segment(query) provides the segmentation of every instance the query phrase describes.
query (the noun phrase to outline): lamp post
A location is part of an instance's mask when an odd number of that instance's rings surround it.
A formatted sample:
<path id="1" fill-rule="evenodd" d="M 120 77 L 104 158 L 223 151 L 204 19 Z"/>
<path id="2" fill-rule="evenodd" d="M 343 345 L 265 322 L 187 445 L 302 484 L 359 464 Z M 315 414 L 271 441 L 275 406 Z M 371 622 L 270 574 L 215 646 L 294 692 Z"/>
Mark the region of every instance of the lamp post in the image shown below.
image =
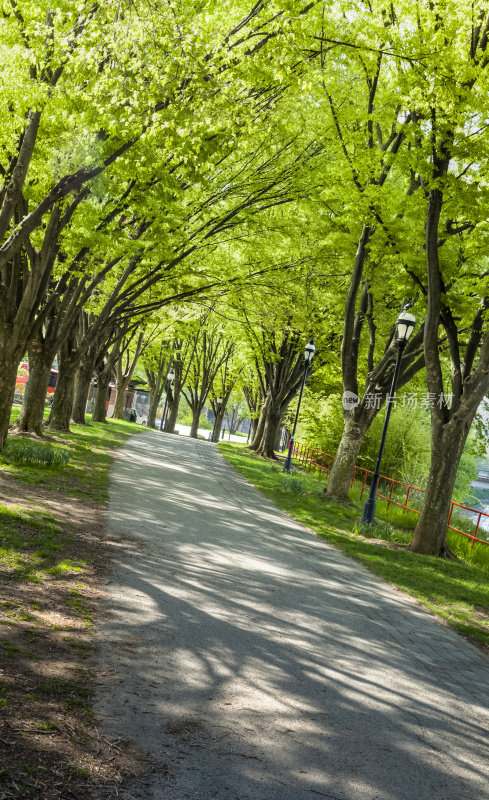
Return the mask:
<path id="1" fill-rule="evenodd" d="M 316 351 L 314 339 L 311 339 L 306 346 L 304 352 L 304 372 L 302 381 L 294 423 L 291 437 L 289 441 L 288 450 L 283 469 L 283 473 L 290 473 L 292 464 L 292 454 L 295 434 L 300 408 L 304 388 L 309 368 Z"/>
<path id="2" fill-rule="evenodd" d="M 219 427 L 217 424 L 220 417 L 221 408 L 223 401 L 223 397 L 219 397 L 215 400 L 217 409 L 212 435 L 212 441 L 214 442 L 219 441 Z M 217 439 L 216 436 L 216 431 L 217 433 Z"/>
<path id="3" fill-rule="evenodd" d="M 387 406 L 385 419 L 376 463 L 373 475 L 368 497 L 365 503 L 362 516 L 361 523 L 374 524 L 376 504 L 376 496 L 380 475 L 380 468 L 393 401 L 395 395 L 402 357 L 403 352 L 405 348 L 416 321 L 414 316 L 403 309 L 396 322 L 397 328 L 397 338 L 396 343 L 398 348 L 398 352 L 392 381 L 387 401 Z"/>
<path id="4" fill-rule="evenodd" d="M 161 420 L 160 427 L 160 432 L 164 429 L 169 406 L 168 399 L 168 392 L 169 390 L 173 391 L 174 384 L 175 380 L 175 372 L 171 366 L 166 376 L 167 380 L 167 389 L 164 408 Z"/>

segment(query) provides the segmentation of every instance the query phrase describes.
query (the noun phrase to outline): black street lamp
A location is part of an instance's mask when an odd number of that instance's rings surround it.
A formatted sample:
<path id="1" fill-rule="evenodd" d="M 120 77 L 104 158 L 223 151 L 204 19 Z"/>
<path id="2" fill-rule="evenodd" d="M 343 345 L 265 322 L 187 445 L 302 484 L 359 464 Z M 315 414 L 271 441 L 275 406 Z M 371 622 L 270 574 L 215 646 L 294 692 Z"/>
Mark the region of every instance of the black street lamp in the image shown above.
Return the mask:
<path id="1" fill-rule="evenodd" d="M 218 397 L 215 402 L 216 404 L 217 410 L 215 418 L 214 423 L 212 434 L 212 441 L 214 442 L 219 441 L 219 430 L 217 426 L 218 421 L 220 417 L 221 408 L 223 401 L 223 397 Z M 217 438 L 215 437 L 217 432 Z"/>
<path id="2" fill-rule="evenodd" d="M 166 423 L 166 419 L 169 407 L 168 398 L 168 392 L 169 390 L 173 391 L 174 384 L 175 380 L 175 372 L 171 366 L 166 376 L 167 380 L 167 389 L 164 408 L 161 420 L 160 427 L 161 432 L 164 428 Z"/>
<path id="3" fill-rule="evenodd" d="M 304 388 L 307 377 L 309 367 L 312 362 L 316 350 L 314 342 L 314 339 L 311 339 L 304 349 L 304 372 L 302 381 L 294 423 L 291 437 L 289 441 L 287 456 L 286 456 L 283 469 L 283 473 L 290 473 L 292 464 L 292 454 L 295 434 L 300 408 Z"/>
<path id="4" fill-rule="evenodd" d="M 403 352 L 405 348 L 416 321 L 413 315 L 403 310 L 399 316 L 396 323 L 397 327 L 397 341 L 398 353 L 391 385 L 387 401 L 387 406 L 385 419 L 376 463 L 373 475 L 368 497 L 365 503 L 362 516 L 361 523 L 374 524 L 376 504 L 376 496 L 380 475 L 381 462 L 384 448 L 389 420 L 395 395 L 402 357 Z"/>

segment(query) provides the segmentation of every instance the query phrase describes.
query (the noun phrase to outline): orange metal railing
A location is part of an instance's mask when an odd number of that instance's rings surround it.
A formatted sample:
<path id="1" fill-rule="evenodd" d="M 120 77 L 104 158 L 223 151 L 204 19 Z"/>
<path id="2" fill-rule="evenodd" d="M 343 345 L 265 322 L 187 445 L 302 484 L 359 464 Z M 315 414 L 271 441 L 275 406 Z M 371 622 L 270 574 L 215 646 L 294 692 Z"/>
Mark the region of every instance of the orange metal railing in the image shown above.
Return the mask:
<path id="1" fill-rule="evenodd" d="M 479 538 L 478 535 L 482 518 L 489 518 L 489 514 L 469 507 L 452 500 L 448 520 L 447 529 L 458 533 L 472 540 L 471 547 L 478 542 L 489 546 L 489 541 Z M 376 497 L 386 500 L 388 509 L 392 504 L 402 508 L 403 512 L 410 511 L 419 515 L 421 509 L 407 503 L 413 501 L 413 496 L 418 497 L 421 503 L 424 490 L 412 485 L 398 481 L 387 476 L 381 475 Z M 294 445 L 292 455 L 311 472 L 315 473 L 318 468 L 320 474 L 324 472 L 329 475 L 334 456 L 296 441 Z M 476 517 L 475 528 L 471 534 L 451 525 L 454 508 L 459 508 L 470 512 Z M 362 499 L 367 485 L 367 476 L 372 475 L 373 471 L 363 467 L 355 466 L 350 486 L 362 487 L 360 497 Z M 395 493 L 395 487 L 404 487 L 405 491 L 404 502 L 400 501 Z"/>

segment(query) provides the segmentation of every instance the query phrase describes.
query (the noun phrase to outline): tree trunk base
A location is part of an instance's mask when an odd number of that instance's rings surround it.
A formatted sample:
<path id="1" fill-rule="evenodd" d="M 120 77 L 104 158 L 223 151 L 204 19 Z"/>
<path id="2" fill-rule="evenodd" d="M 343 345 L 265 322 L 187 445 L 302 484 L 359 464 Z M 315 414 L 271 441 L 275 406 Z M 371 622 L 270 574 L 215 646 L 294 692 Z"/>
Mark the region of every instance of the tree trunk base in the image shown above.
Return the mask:
<path id="1" fill-rule="evenodd" d="M 328 485 L 326 485 L 322 493 L 322 498 L 326 500 L 330 500 L 337 503 L 341 505 L 353 505 L 349 499 L 349 493 L 344 494 L 340 491 L 333 494 L 328 491 Z M 350 487 L 350 484 L 347 485 Z"/>
<path id="2" fill-rule="evenodd" d="M 462 562 L 462 560 L 451 550 L 446 541 L 445 541 L 441 549 L 438 553 L 434 553 L 428 548 L 424 548 L 419 546 L 415 547 L 411 546 L 408 548 L 413 552 L 424 555 L 429 555 L 455 561 Z"/>
<path id="3" fill-rule="evenodd" d="M 49 430 L 53 432 L 69 434 L 71 432 L 70 427 L 69 425 L 62 423 L 57 423 L 51 424 L 50 422 L 49 426 Z"/>
<path id="4" fill-rule="evenodd" d="M 22 424 L 18 420 L 9 427 L 9 435 L 20 435 L 24 434 L 31 433 L 40 438 L 46 438 L 43 430 L 43 426 Z"/>
<path id="5" fill-rule="evenodd" d="M 49 438 L 42 432 L 39 433 L 30 429 L 24 429 L 16 427 L 13 424 L 9 429 L 9 436 L 26 438 L 36 440 L 40 439 L 44 441 Z"/>
<path id="6" fill-rule="evenodd" d="M 318 497 L 319 500 L 323 502 L 330 502 L 336 505 L 351 509 L 356 507 L 355 503 L 350 500 L 348 495 L 344 497 L 336 495 L 328 495 L 325 489 Z"/>
<path id="7" fill-rule="evenodd" d="M 265 459 L 278 463 L 280 460 L 273 449 L 269 452 L 266 448 L 258 447 L 254 449 L 250 447 L 249 449 L 257 455 Z"/>

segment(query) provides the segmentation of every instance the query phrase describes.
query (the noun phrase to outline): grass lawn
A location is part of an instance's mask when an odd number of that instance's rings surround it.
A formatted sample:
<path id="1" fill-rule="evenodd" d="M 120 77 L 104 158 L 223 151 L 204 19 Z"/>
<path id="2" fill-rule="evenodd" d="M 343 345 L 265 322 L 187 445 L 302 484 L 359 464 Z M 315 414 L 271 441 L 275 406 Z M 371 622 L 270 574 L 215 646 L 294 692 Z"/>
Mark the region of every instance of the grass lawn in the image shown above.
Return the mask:
<path id="1" fill-rule="evenodd" d="M 408 523 L 411 529 L 399 527 L 399 513 L 395 518 L 395 527 L 380 503 L 376 515 L 377 525 L 364 527 L 360 522 L 363 505 L 354 494 L 352 504 L 343 506 L 323 498 L 324 479 L 294 469 L 290 476 L 282 474 L 280 465 L 268 461 L 254 454 L 241 444 L 219 443 L 218 449 L 231 465 L 282 509 L 376 574 L 415 598 L 449 623 L 489 654 L 489 546 L 479 545 L 476 551 L 478 562 L 452 561 L 412 553 L 407 548 L 412 536 L 412 523 Z M 464 537 L 452 533 L 450 543 L 462 556 L 470 555 Z"/>
<path id="2" fill-rule="evenodd" d="M 117 776 L 128 767 L 128 760 L 121 748 L 113 750 L 110 743 L 99 740 L 93 727 L 91 701 L 94 680 L 95 620 L 107 560 L 104 512 L 108 495 L 108 471 L 115 451 L 132 434 L 141 433 L 146 429 L 127 422 L 109 420 L 107 424 L 73 425 L 70 434 L 48 434 L 44 437 L 11 436 L 0 458 L 0 798 L 41 798 L 49 788 L 49 798 L 67 798 L 68 794 L 83 800 L 93 797 L 93 786 L 117 784 Z M 12 420 L 19 412 L 13 408 Z"/>

